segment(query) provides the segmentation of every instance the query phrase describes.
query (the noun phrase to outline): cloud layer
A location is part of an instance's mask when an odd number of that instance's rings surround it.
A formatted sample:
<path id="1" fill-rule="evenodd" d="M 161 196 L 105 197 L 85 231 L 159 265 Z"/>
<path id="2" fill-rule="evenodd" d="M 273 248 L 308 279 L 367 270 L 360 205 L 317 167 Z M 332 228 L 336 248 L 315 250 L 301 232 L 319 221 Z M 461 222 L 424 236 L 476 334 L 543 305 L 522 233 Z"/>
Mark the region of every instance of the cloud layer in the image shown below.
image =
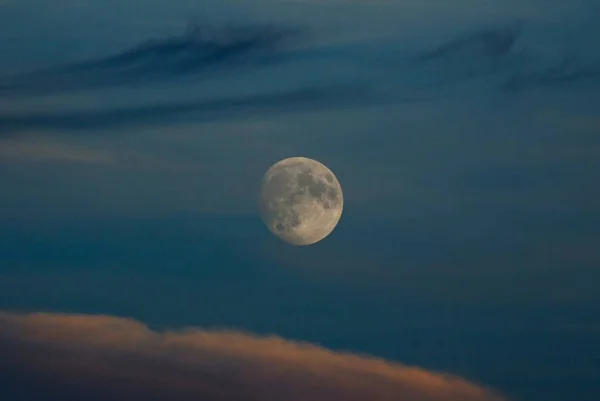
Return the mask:
<path id="1" fill-rule="evenodd" d="M 366 47 L 357 43 L 340 46 L 319 47 L 308 41 L 299 49 L 293 46 L 293 39 L 307 35 L 290 27 L 253 25 L 242 27 L 207 28 L 193 27 L 183 35 L 151 40 L 119 53 L 78 63 L 69 63 L 50 69 L 8 77 L 0 77 L 0 100 L 18 97 L 24 104 L 0 111 L 0 136 L 29 130 L 82 131 L 213 121 L 267 114 L 377 106 L 438 99 L 445 96 L 450 85 L 479 82 L 479 92 L 489 95 L 507 93 L 515 95 L 527 89 L 543 88 L 596 79 L 600 74 L 600 55 L 582 53 L 559 44 L 545 45 L 542 39 L 551 32 L 520 19 L 471 29 L 441 41 L 436 46 L 423 46 L 416 50 L 403 49 L 401 42 L 370 42 Z M 84 98 L 71 99 L 65 108 L 56 110 L 57 100 L 48 111 L 26 103 L 39 96 L 64 95 L 68 92 L 80 92 Z M 112 87 L 121 87 L 120 94 L 102 92 Z"/>
<path id="2" fill-rule="evenodd" d="M 0 313 L 0 377 L 7 377 L 8 396 L 30 401 L 42 395 L 65 400 L 83 397 L 88 400 L 225 400 L 248 401 L 294 400 L 331 401 L 336 400 L 403 401 L 498 401 L 502 398 L 485 389 L 458 377 L 434 373 L 369 357 L 331 351 L 314 345 L 289 341 L 274 337 L 261 337 L 230 331 L 209 331 L 194 329 L 179 331 L 155 332 L 133 320 L 104 316 L 45 314 L 24 315 Z"/>

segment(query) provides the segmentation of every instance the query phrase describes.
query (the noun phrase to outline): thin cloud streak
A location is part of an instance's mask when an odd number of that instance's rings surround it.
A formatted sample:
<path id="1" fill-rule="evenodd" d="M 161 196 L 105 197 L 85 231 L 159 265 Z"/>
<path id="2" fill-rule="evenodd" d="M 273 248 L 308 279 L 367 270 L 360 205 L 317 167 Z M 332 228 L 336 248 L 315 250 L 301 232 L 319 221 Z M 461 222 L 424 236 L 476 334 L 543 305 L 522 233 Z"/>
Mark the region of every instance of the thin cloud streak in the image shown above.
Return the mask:
<path id="1" fill-rule="evenodd" d="M 270 26 L 247 26 L 215 28 L 192 25 L 184 34 L 164 39 L 152 39 L 117 54 L 82 62 L 63 65 L 43 70 L 6 77 L 0 79 L 0 95 L 6 98 L 54 94 L 64 92 L 87 90 L 120 86 L 130 87 L 168 81 L 190 75 L 211 72 L 220 72 L 238 67 L 267 66 L 281 61 L 285 47 L 298 34 L 295 29 Z"/>
<path id="2" fill-rule="evenodd" d="M 96 149 L 67 144 L 45 138 L 25 136 L 17 138 L 0 138 L 0 163 L 7 162 L 29 162 L 33 163 L 42 162 L 62 162 L 105 165 L 111 165 L 116 162 L 114 158 L 111 154 Z"/>
<path id="3" fill-rule="evenodd" d="M 369 89 L 362 85 L 336 86 L 301 88 L 297 90 L 278 93 L 265 93 L 241 97 L 217 99 L 171 102 L 100 111 L 91 110 L 73 111 L 58 113 L 46 113 L 0 114 L 0 136 L 10 136 L 15 133 L 36 129 L 64 131 L 95 130 L 118 127 L 146 125 L 151 124 L 173 124 L 184 122 L 214 121 L 240 117 L 249 113 L 253 115 L 287 112 L 298 112 L 331 108 L 373 105 L 399 101 L 371 95 Z M 399 102 L 415 101 L 420 100 L 408 98 Z"/>

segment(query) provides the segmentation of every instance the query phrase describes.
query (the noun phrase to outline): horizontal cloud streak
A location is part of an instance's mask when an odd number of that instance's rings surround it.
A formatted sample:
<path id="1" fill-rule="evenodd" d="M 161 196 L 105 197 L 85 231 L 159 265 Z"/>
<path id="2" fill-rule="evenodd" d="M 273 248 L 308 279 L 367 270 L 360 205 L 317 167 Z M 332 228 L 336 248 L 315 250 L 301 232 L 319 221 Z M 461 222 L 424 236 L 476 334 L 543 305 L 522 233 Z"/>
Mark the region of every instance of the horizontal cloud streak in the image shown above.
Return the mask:
<path id="1" fill-rule="evenodd" d="M 537 86 L 544 87 L 570 83 L 600 77 L 600 63 L 589 65 L 578 65 L 576 61 L 566 56 L 560 63 L 550 68 L 541 71 L 525 72 L 516 73 L 503 84 L 503 88 L 510 91 L 518 91 L 532 88 Z"/>
<path id="2" fill-rule="evenodd" d="M 303 88 L 280 93 L 274 92 L 219 99 L 179 101 L 98 111 L 94 110 L 84 110 L 59 113 L 46 113 L 0 114 L 0 136 L 31 129 L 62 130 L 89 130 L 149 124 L 173 124 L 176 117 L 180 121 L 191 120 L 195 121 L 214 120 L 239 116 L 245 113 L 263 113 L 310 110 L 355 105 L 361 102 L 368 104 L 383 102 L 387 99 L 370 97 L 370 93 L 367 87 L 361 85 L 333 86 Z M 405 99 L 410 101 L 415 99 Z"/>
<path id="3" fill-rule="evenodd" d="M 419 57 L 419 61 L 424 61 L 442 58 L 457 53 L 468 51 L 474 55 L 481 57 L 495 57 L 505 55 L 511 50 L 521 34 L 522 28 L 522 22 L 518 21 L 506 26 L 493 27 L 479 31 L 465 37 L 460 37 L 453 39 L 438 46 L 435 50 L 429 51 Z"/>
<path id="4" fill-rule="evenodd" d="M 136 321 L 106 316 L 43 314 L 24 315 L 0 313 L 0 350 L 3 356 L 0 362 L 0 376 L 12 377 L 7 387 L 23 400 L 33 400 L 37 396 L 52 394 L 54 398 L 65 399 L 83 397 L 88 400 L 102 399 L 121 400 L 224 400 L 249 401 L 294 400 L 329 401 L 338 400 L 403 401 L 500 401 L 501 397 L 458 377 L 444 375 L 368 357 L 330 351 L 313 345 L 288 341 L 275 337 L 259 337 L 237 332 L 196 330 L 154 332 Z"/>
<path id="5" fill-rule="evenodd" d="M 111 155 L 99 150 L 87 147 L 75 146 L 41 138 L 27 137 L 22 138 L 12 138 L 10 139 L 0 138 L 0 163 L 5 162 L 55 162 L 59 161 L 77 163 L 108 165 L 114 163 L 114 159 Z"/>
<path id="6" fill-rule="evenodd" d="M 491 26 L 458 36 L 440 44 L 432 49 L 421 52 L 410 65 L 413 72 L 420 71 L 423 77 L 429 77 L 439 83 L 451 83 L 477 78 L 487 79 L 490 88 L 497 87 L 501 89 L 514 92 L 521 90 L 544 86 L 549 86 L 590 79 L 600 75 L 600 63 L 589 59 L 596 55 L 582 54 L 573 55 L 571 50 L 551 41 L 549 46 L 534 35 L 548 36 L 548 32 L 539 32 L 522 20 Z"/>
<path id="7" fill-rule="evenodd" d="M 4 97 L 47 94 L 60 92 L 116 86 L 149 84 L 174 79 L 186 75 L 237 67 L 270 64 L 277 60 L 282 49 L 296 33 L 293 29 L 286 29 L 273 26 L 250 26 L 215 28 L 206 28 L 194 25 L 185 34 L 160 40 L 153 39 L 118 54 L 83 62 L 64 65 L 40 71 L 3 78 L 0 82 L 0 94 Z"/>

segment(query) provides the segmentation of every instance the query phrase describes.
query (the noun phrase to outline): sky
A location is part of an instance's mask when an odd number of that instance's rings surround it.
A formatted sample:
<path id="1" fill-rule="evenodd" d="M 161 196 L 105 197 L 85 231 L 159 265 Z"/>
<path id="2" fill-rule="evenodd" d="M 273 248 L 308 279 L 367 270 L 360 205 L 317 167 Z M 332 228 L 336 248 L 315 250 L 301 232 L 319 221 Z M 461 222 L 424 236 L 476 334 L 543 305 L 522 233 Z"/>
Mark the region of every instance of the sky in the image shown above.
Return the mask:
<path id="1" fill-rule="evenodd" d="M 146 1 L 142 4 L 112 1 L 0 0 L 0 292 L 0 398 L 13 401 L 60 400 L 229 400 L 594 401 L 600 398 L 600 138 L 600 50 L 597 46 L 599 3 L 591 0 L 379 1 L 347 0 Z M 345 193 L 342 219 L 330 236 L 312 246 L 293 247 L 272 236 L 261 221 L 257 204 L 262 176 L 274 162 L 294 155 L 316 159 L 334 171 Z"/>

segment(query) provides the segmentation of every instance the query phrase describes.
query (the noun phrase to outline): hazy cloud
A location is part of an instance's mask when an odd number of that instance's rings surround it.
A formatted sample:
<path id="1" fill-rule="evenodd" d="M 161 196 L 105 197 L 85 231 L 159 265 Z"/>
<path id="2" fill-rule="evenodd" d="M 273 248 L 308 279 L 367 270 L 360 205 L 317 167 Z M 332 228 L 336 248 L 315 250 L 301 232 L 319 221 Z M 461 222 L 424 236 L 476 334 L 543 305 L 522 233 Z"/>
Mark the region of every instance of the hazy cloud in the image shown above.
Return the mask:
<path id="1" fill-rule="evenodd" d="M 492 27 L 478 31 L 466 36 L 455 38 L 438 46 L 435 50 L 426 52 L 418 58 L 421 62 L 440 58 L 462 52 L 464 57 L 470 54 L 463 54 L 466 52 L 472 53 L 473 56 L 488 57 L 501 56 L 507 54 L 515 44 L 521 33 L 522 25 L 522 21 L 516 21 L 505 26 Z"/>
<path id="2" fill-rule="evenodd" d="M 442 96 L 444 84 L 482 79 L 480 89 L 491 95 L 499 90 L 515 91 L 591 79 L 600 75 L 600 64 L 557 43 L 544 47 L 543 32 L 523 19 L 484 25 L 435 44 L 408 51 L 398 41 L 372 46 L 371 51 L 356 43 L 335 47 L 293 49 L 287 45 L 298 33 L 290 28 L 263 26 L 208 28 L 194 26 L 183 35 L 148 42 L 114 55 L 0 80 L 0 99 L 20 95 L 48 95 L 57 92 L 87 89 L 92 91 L 114 86 L 127 86 L 127 91 L 112 97 L 133 100 L 133 104 L 120 105 L 111 100 L 107 107 L 98 107 L 101 102 L 112 98 L 101 92 L 92 97 L 95 106 L 81 109 L 79 103 L 57 110 L 32 109 L 26 103 L 18 108 L 12 106 L 0 114 L 0 135 L 19 131 L 37 129 L 62 130 L 87 130 L 153 124 L 214 120 L 250 113 L 254 114 L 358 106 L 395 102 L 403 103 L 412 99 L 430 99 Z M 130 90 L 139 83 L 158 90 L 150 97 L 162 96 L 159 101 L 150 102 L 147 94 Z M 208 71 L 222 73 L 233 69 L 237 72 L 220 81 L 214 73 L 209 81 L 200 74 Z M 166 80 L 180 83 L 169 90 L 149 85 Z M 193 75 L 187 86 L 176 79 Z M 228 94 L 237 84 L 240 90 Z M 275 81 L 280 83 L 276 88 L 270 84 Z M 188 94 L 199 94 L 194 99 Z"/>
<path id="3" fill-rule="evenodd" d="M 235 67 L 271 64 L 277 60 L 277 54 L 295 33 L 293 29 L 286 29 L 273 26 L 260 26 L 204 27 L 193 24 L 184 34 L 163 39 L 151 39 L 132 48 L 116 54 L 77 63 L 67 64 L 39 71 L 7 77 L 0 80 L 0 94 L 4 97 L 41 94 L 118 86 L 128 86 L 154 83 L 173 79 L 186 75 L 210 71 L 221 71 Z"/>
<path id="4" fill-rule="evenodd" d="M 27 136 L 16 138 L 0 138 L 0 162 L 65 162 L 95 164 L 112 164 L 114 159 L 112 155 L 101 150 L 64 143 L 47 138 L 39 138 Z"/>
<path id="5" fill-rule="evenodd" d="M 567 41 L 567 37 L 535 26 L 530 22 L 520 19 L 504 23 L 492 25 L 458 35 L 451 39 L 420 53 L 414 60 L 413 69 L 420 71 L 421 75 L 439 83 L 464 81 L 475 78 L 484 78 L 491 90 L 496 87 L 513 92 L 543 86 L 550 86 L 594 78 L 600 75 L 600 62 L 594 60 L 595 54 L 589 51 L 577 52 L 563 42 Z"/>
<path id="6" fill-rule="evenodd" d="M 488 390 L 455 376 L 435 373 L 370 357 L 331 351 L 314 345 L 289 341 L 276 337 L 260 337 L 233 331 L 211 331 L 192 329 L 177 331 L 155 332 L 136 321 L 106 316 L 43 314 L 24 315 L 0 313 L 0 347 L 3 357 L 0 361 L 0 369 L 6 377 L 13 378 L 8 388 L 23 400 L 35 399 L 35 395 L 64 399 L 83 396 L 87 399 L 140 400 L 168 399 L 173 400 L 249 400 L 256 401 L 279 400 L 292 401 L 296 400 L 443 401 L 497 401 L 503 399 Z"/>
<path id="7" fill-rule="evenodd" d="M 584 65 L 579 64 L 575 58 L 570 57 L 566 57 L 561 61 L 553 66 L 541 71 L 521 72 L 516 73 L 503 84 L 504 88 L 511 91 L 516 91 L 528 89 L 537 86 L 551 86 L 596 78 L 600 76 L 600 63 Z"/>
<path id="8" fill-rule="evenodd" d="M 0 114 L 0 135 L 32 129 L 63 130 L 89 130 L 138 125 L 166 123 L 170 124 L 183 121 L 187 118 L 193 121 L 218 120 L 224 118 L 238 117 L 247 113 L 260 113 L 313 110 L 331 107 L 353 105 L 362 100 L 369 94 L 368 89 L 360 85 L 345 86 L 312 87 L 277 93 L 267 93 L 218 99 L 167 102 L 160 104 L 144 105 L 105 110 L 82 110 L 54 113 L 44 113 Z M 370 104 L 376 99 L 370 99 Z"/>

